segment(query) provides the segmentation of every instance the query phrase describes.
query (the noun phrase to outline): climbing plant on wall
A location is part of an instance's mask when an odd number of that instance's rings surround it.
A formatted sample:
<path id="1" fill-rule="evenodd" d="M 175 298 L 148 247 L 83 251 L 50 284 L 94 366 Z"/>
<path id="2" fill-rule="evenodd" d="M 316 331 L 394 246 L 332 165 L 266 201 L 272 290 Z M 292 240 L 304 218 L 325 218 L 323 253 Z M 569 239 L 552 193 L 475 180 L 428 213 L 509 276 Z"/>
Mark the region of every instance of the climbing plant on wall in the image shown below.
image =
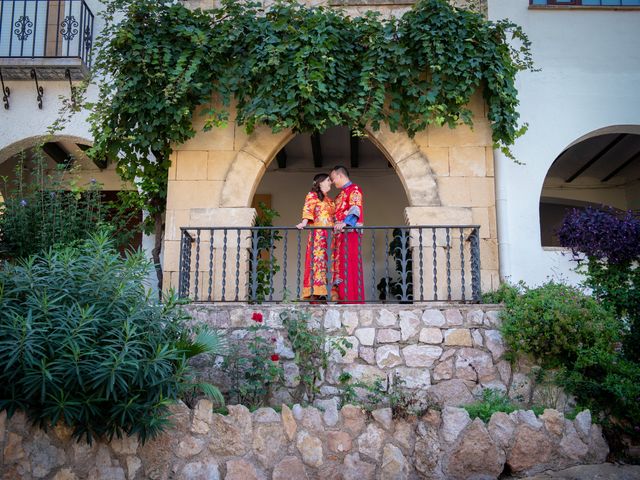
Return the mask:
<path id="1" fill-rule="evenodd" d="M 192 119 L 196 107 L 207 103 L 205 129 L 235 121 L 250 131 L 262 123 L 276 131 L 287 129 L 302 132 L 323 131 L 333 126 L 347 125 L 358 130 L 367 125 L 375 131 L 384 122 L 394 130 L 402 128 L 411 136 L 430 125 L 472 124 L 472 112 L 466 107 L 473 93 L 482 88 L 496 145 L 508 153 L 508 147 L 525 130 L 518 125 L 516 75 L 520 70 L 533 68 L 528 39 L 521 28 L 507 21 L 492 22 L 477 13 L 452 7 L 444 0 L 420 0 L 401 18 L 384 19 L 373 12 L 352 19 L 339 9 L 303 6 L 293 1 L 282 0 L 265 9 L 260 3 L 223 0 L 219 8 L 208 10 L 190 10 L 178 2 L 150 0 L 106 0 L 105 27 L 99 39 L 94 78 L 100 78 L 99 99 L 91 108 L 90 120 L 95 143 L 91 153 L 94 157 L 116 159 L 122 178 L 138 183 L 140 197 L 149 210 L 148 226 L 156 225 L 157 243 L 154 255 L 158 261 L 171 148 L 195 136 Z M 229 105 L 235 101 L 237 117 L 229 120 Z"/>

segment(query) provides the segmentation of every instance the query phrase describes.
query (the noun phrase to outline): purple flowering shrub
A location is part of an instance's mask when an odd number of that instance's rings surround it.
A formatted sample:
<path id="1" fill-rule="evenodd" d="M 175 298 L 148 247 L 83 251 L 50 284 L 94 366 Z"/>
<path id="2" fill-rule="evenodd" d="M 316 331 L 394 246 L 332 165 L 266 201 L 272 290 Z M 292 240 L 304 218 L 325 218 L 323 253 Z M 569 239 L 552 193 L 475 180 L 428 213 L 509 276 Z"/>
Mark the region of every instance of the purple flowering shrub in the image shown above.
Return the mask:
<path id="1" fill-rule="evenodd" d="M 557 234 L 562 246 L 571 248 L 574 254 L 582 253 L 591 258 L 606 261 L 610 264 L 621 264 L 636 261 L 640 258 L 640 219 L 631 212 L 619 214 L 612 208 L 596 209 L 589 207 L 583 210 L 574 209 L 566 216 Z"/>
<path id="2" fill-rule="evenodd" d="M 587 260 L 580 266 L 580 271 L 586 275 L 585 286 L 591 288 L 594 296 L 605 306 L 617 314 L 624 322 L 624 355 L 631 360 L 640 363 L 640 218 L 632 212 L 618 212 L 611 208 L 604 207 L 600 209 L 588 208 L 584 210 L 573 210 L 566 216 L 562 225 L 558 232 L 558 236 L 562 245 L 571 248 L 574 254 L 583 253 Z"/>

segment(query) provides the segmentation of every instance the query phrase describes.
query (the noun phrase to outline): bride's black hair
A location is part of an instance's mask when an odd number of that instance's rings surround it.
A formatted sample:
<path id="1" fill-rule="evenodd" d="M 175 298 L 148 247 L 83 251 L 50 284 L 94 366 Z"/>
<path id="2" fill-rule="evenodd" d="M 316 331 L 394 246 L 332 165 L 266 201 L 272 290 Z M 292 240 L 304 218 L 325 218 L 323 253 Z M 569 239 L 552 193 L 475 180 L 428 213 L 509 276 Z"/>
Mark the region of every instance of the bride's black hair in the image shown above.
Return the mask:
<path id="1" fill-rule="evenodd" d="M 322 182 L 327 178 L 329 177 L 329 175 L 325 173 L 321 173 L 314 176 L 311 192 L 315 192 L 320 200 L 321 201 L 323 201 L 325 197 L 324 193 L 321 191 L 320 184 Z"/>

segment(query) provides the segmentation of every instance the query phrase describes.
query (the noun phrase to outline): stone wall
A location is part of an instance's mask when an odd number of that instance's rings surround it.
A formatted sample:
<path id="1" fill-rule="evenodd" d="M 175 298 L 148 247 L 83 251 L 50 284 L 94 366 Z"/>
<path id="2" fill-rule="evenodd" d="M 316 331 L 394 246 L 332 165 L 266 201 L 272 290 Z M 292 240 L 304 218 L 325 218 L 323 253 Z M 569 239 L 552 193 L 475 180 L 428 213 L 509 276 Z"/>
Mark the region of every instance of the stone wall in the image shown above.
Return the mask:
<path id="1" fill-rule="evenodd" d="M 277 479 L 285 480 L 312 479 L 372 480 L 497 478 L 504 470 L 519 476 L 579 464 L 604 462 L 609 450 L 599 426 L 592 424 L 589 411 L 582 412 L 571 422 L 557 409 L 547 409 L 539 418 L 530 410 L 494 414 L 486 425 L 478 419 L 472 421 L 461 405 L 472 402 L 486 386 L 507 391 L 513 398 L 530 397 L 531 388 L 526 365 L 514 369 L 502 358 L 504 347 L 498 329 L 498 305 L 422 305 L 309 306 L 312 322 L 333 337 L 347 337 L 353 345 L 345 355 L 332 358 L 314 406 L 289 408 L 297 370 L 281 326 L 280 313 L 290 306 L 189 305 L 194 320 L 223 330 L 236 341 L 247 337 L 253 312 L 260 312 L 281 357 L 287 377 L 287 387 L 277 392 L 272 404 L 282 411 L 264 407 L 252 413 L 242 405 L 228 405 L 229 415 L 214 414 L 209 400 L 200 400 L 192 411 L 182 403 L 172 407 L 172 427 L 158 438 L 141 446 L 135 437 L 88 444 L 71 439 L 71 429 L 59 426 L 46 432 L 30 425 L 21 413 L 8 420 L 4 412 L 0 414 L 0 477 L 4 480 L 26 479 L 81 480 L 193 479 L 228 480 Z M 376 407 L 371 413 L 350 404 L 339 410 L 338 375 L 345 370 L 360 381 L 387 380 L 399 374 L 410 394 L 427 400 L 428 407 L 420 417 L 408 413 L 394 419 L 392 409 Z M 214 376 L 220 371 L 208 362 L 199 365 Z"/>
<path id="2" fill-rule="evenodd" d="M 583 412 L 572 422 L 555 410 L 546 410 L 540 418 L 530 411 L 518 411 L 511 414 L 495 413 L 487 425 L 478 419 L 471 421 L 465 409 L 446 406 L 442 411 L 432 410 L 422 417 L 393 418 L 390 409 L 386 408 L 367 413 L 358 407 L 347 405 L 339 411 L 283 405 L 281 414 L 270 408 L 262 408 L 252 413 L 244 406 L 229 406 L 229 415 L 213 414 L 211 402 L 202 399 L 192 411 L 182 403 L 173 407 L 173 427 L 157 438 L 141 446 L 134 436 L 90 445 L 73 440 L 69 429 L 58 427 L 46 432 L 30 425 L 21 413 L 7 420 L 4 411 L 0 416 L 0 474 L 3 479 L 104 480 L 146 479 L 217 480 L 291 480 L 314 479 L 372 480 L 497 478 L 505 469 L 519 475 L 584 463 L 601 463 L 609 452 L 599 426 L 593 425 L 588 411 Z"/>
<path id="3" fill-rule="evenodd" d="M 352 345 L 344 356 L 335 353 L 331 358 L 320 389 L 319 397 L 321 404 L 338 403 L 339 375 L 346 371 L 354 380 L 372 383 L 378 378 L 384 382 L 398 375 L 404 382 L 403 388 L 422 400 L 457 406 L 471 402 L 485 387 L 506 391 L 513 399 L 529 401 L 532 393 L 528 367 L 524 365 L 513 371 L 511 364 L 502 358 L 505 349 L 499 330 L 499 305 L 446 305 L 440 307 L 400 305 L 323 306 L 315 305 L 309 308 L 312 326 L 323 329 L 329 338 L 346 338 Z M 196 322 L 203 323 L 225 331 L 230 339 L 241 341 L 249 335 L 247 328 L 255 324 L 251 318 L 254 312 L 261 312 L 272 337 L 276 338 L 275 350 L 280 356 L 285 372 L 287 388 L 276 392 L 274 405 L 292 402 L 291 394 L 295 388 L 298 371 L 282 325 L 280 312 L 294 307 L 290 305 L 252 306 L 195 304 L 188 307 Z M 203 371 L 211 374 L 208 379 L 224 387 L 224 378 L 211 362 L 198 365 Z"/>

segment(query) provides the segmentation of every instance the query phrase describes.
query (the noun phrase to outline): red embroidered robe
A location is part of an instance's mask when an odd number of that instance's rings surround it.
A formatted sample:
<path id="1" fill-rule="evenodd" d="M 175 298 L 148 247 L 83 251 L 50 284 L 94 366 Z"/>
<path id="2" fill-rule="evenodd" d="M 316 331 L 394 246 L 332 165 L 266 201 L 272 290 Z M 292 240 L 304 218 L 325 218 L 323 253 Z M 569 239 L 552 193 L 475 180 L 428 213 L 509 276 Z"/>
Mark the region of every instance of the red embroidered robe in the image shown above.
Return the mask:
<path id="1" fill-rule="evenodd" d="M 309 298 L 313 295 L 318 296 L 327 296 L 327 270 L 328 256 L 327 251 L 329 230 L 312 230 L 309 234 L 307 244 L 305 260 L 303 287 L 303 298 Z M 325 195 L 324 199 L 320 200 L 316 192 L 311 192 L 306 196 L 301 218 L 309 220 L 308 225 L 322 227 L 333 226 L 334 210 L 335 206 L 333 200 Z"/>
<path id="2" fill-rule="evenodd" d="M 365 298 L 364 293 L 364 279 L 362 265 L 362 232 L 347 226 L 342 233 L 336 233 L 334 237 L 333 256 L 333 280 L 334 288 L 337 292 L 338 301 L 345 303 L 363 303 Z M 356 226 L 363 226 L 363 196 L 360 187 L 352 183 L 345 187 L 336 199 L 335 214 L 336 223 L 345 221 L 350 214 L 358 215 Z"/>

